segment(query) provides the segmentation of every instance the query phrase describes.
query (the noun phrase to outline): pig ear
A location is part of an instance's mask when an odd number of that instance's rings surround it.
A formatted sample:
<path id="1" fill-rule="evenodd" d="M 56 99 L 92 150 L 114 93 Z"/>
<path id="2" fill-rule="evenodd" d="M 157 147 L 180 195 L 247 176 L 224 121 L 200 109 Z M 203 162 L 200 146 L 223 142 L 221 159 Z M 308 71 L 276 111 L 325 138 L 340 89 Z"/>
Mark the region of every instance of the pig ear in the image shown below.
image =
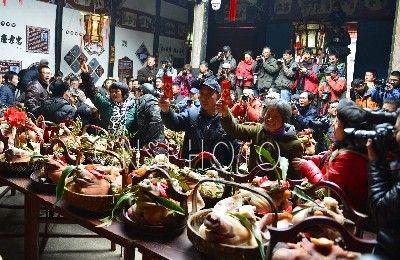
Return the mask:
<path id="1" fill-rule="evenodd" d="M 200 210 L 204 208 L 205 207 L 205 203 L 200 194 L 200 192 L 197 192 L 196 197 L 197 195 L 197 210 Z M 192 212 L 192 199 L 194 195 L 193 192 L 195 190 L 192 190 L 189 195 L 187 199 L 187 203 L 188 213 L 191 214 Z"/>

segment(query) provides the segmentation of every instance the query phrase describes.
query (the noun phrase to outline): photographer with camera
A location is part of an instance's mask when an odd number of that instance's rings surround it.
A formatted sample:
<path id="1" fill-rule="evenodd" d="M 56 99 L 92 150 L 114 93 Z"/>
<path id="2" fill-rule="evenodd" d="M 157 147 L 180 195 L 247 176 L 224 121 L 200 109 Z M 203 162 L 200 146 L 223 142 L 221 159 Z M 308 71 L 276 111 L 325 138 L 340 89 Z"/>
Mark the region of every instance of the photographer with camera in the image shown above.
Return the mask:
<path id="1" fill-rule="evenodd" d="M 165 76 L 171 76 L 174 82 L 177 76 L 177 71 L 173 66 L 173 62 L 172 57 L 168 57 L 164 59 L 161 64 L 162 66 L 158 71 L 156 77 L 158 78 L 162 78 Z"/>
<path id="2" fill-rule="evenodd" d="M 275 81 L 276 88 L 280 90 L 280 94 L 281 98 L 287 102 L 291 102 L 291 91 L 294 83 L 298 65 L 295 61 L 293 57 L 293 51 L 291 50 L 285 50 L 283 54 L 283 58 L 280 60 L 278 60 L 278 64 L 280 68 L 280 69 L 279 73 Z"/>
<path id="3" fill-rule="evenodd" d="M 192 77 L 191 69 L 192 69 L 190 64 L 185 64 L 182 71 L 180 71 L 178 75 L 175 80 L 175 81 L 180 87 L 181 94 L 184 96 L 189 96 L 189 94 L 191 87 L 192 81 L 193 75 Z"/>
<path id="4" fill-rule="evenodd" d="M 253 77 L 255 61 L 253 60 L 251 51 L 248 51 L 244 52 L 244 60 L 240 61 L 236 70 L 236 77 L 237 79 L 236 84 L 237 82 L 236 89 L 237 97 L 240 98 L 242 94 L 244 89 L 251 89 L 253 85 Z"/>
<path id="5" fill-rule="evenodd" d="M 371 97 L 373 101 L 377 103 L 381 107 L 383 103 L 383 100 L 388 98 L 395 99 L 400 99 L 400 71 L 392 71 L 390 75 L 385 86 L 376 86 L 371 92 Z"/>
<path id="6" fill-rule="evenodd" d="M 310 128 L 310 122 L 318 117 L 318 113 L 317 110 L 312 104 L 314 100 L 314 94 L 306 91 L 302 93 L 301 93 L 299 97 L 299 102 L 298 104 L 294 103 L 292 103 L 292 116 L 291 121 L 292 123 L 295 127 L 297 131 L 301 131 L 305 129 Z"/>
<path id="7" fill-rule="evenodd" d="M 240 98 L 238 102 L 231 108 L 232 115 L 237 119 L 239 123 L 250 122 L 258 122 L 261 116 L 262 112 L 263 106 L 260 100 L 254 95 L 254 91 L 250 89 L 244 89 L 243 94 Z"/>
<path id="8" fill-rule="evenodd" d="M 376 150 L 379 144 L 369 139 L 367 143 L 367 147 L 369 160 L 368 183 L 368 189 L 370 205 L 377 220 L 379 230 L 377 236 L 377 246 L 375 247 L 374 254 L 383 259 L 400 259 L 400 253 L 398 247 L 400 243 L 400 178 L 398 153 L 400 145 L 400 117 L 398 113 L 397 119 L 390 142 L 394 143 L 396 147 L 392 153 L 396 150 L 395 157 L 396 159 L 390 162 L 381 153 Z"/>
<path id="9" fill-rule="evenodd" d="M 322 103 L 320 113 L 322 116 L 326 114 L 329 106 L 329 102 L 339 100 L 345 98 L 346 88 L 346 79 L 339 76 L 338 68 L 334 65 L 331 65 L 325 69 L 325 73 L 326 77 L 325 81 L 319 87 L 319 96 Z"/>
<path id="10" fill-rule="evenodd" d="M 267 89 L 271 88 L 274 82 L 274 78 L 277 72 L 279 71 L 279 67 L 277 63 L 277 60 L 274 58 L 270 48 L 270 47 L 265 46 L 263 49 L 261 56 L 257 56 L 254 70 L 257 74 L 257 89 L 259 92 L 263 89 Z"/>
<path id="11" fill-rule="evenodd" d="M 345 128 L 357 128 L 365 121 L 366 113 L 368 113 L 358 106 L 353 102 L 344 99 L 339 102 L 337 109 L 337 116 L 334 125 L 334 145 L 330 150 L 323 154 L 307 157 L 303 159 L 297 158 L 293 160 L 292 164 L 294 168 L 301 172 L 303 176 L 307 178 L 310 183 L 316 183 L 322 180 L 328 180 L 337 184 L 349 198 L 352 205 L 358 210 L 362 212 L 367 212 L 367 157 L 361 150 L 346 139 Z"/>
<path id="12" fill-rule="evenodd" d="M 296 70 L 298 73 L 296 80 L 293 85 L 293 91 L 298 93 L 303 91 L 307 91 L 317 95 L 318 91 L 319 80 L 317 75 L 319 71 L 319 67 L 314 61 L 312 57 L 312 50 L 308 48 L 303 50 L 302 60 L 298 64 Z"/>
<path id="13" fill-rule="evenodd" d="M 235 70 L 237 65 L 236 61 L 232 55 L 230 46 L 224 46 L 221 53 L 220 51 L 215 57 L 211 58 L 210 63 L 220 62 L 219 63 L 218 74 L 221 74 L 222 68 L 223 70 L 222 65 L 226 63 L 230 64 L 231 71 L 233 71 Z"/>
<path id="14" fill-rule="evenodd" d="M 378 104 L 376 102 L 372 101 L 371 94 L 371 90 L 369 90 L 367 85 L 364 81 L 364 80 L 356 78 L 352 81 L 351 85 L 350 94 L 350 99 L 356 103 L 359 107 L 366 108 L 374 110 L 378 108 Z"/>
<path id="15" fill-rule="evenodd" d="M 207 78 L 213 76 L 213 73 L 210 69 L 209 71 L 209 66 L 207 62 L 205 61 L 201 61 L 200 64 L 199 68 L 198 75 L 193 78 L 191 87 L 197 88 L 199 89 L 206 79 Z"/>
<path id="16" fill-rule="evenodd" d="M 326 68 L 332 65 L 336 66 L 337 68 L 339 77 L 347 78 L 346 77 L 346 64 L 342 62 L 339 61 L 339 58 L 337 53 L 335 52 L 330 52 L 328 56 L 328 60 L 329 64 L 327 64 Z"/>
<path id="17" fill-rule="evenodd" d="M 236 84 L 236 77 L 234 73 L 232 71 L 231 65 L 228 63 L 223 63 L 221 69 L 219 72 L 217 76 L 219 84 L 220 82 L 220 85 L 223 80 L 227 80 L 230 82 L 231 90 L 233 91 Z"/>

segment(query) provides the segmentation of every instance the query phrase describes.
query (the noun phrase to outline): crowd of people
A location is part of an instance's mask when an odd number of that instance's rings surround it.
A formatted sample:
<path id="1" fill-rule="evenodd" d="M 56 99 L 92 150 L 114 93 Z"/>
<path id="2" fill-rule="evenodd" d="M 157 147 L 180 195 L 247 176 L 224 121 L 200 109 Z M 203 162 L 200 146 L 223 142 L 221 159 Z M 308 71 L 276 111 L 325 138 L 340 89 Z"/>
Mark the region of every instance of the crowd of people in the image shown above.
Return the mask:
<path id="1" fill-rule="evenodd" d="M 174 67 L 172 59 L 163 60 L 158 68 L 155 57 L 149 56 L 145 66 L 136 72 L 137 76 L 124 79 L 108 78 L 100 87 L 96 87 L 86 64 L 82 62 L 80 75 L 64 78 L 61 72 L 54 73 L 45 59 L 36 65 L 17 73 L 10 71 L 0 78 L 0 104 L 2 108 L 14 106 L 22 107 L 33 117 L 43 115 L 46 120 L 58 123 L 79 118 L 84 125 L 89 124 L 101 126 L 112 134 L 129 136 L 133 146 L 141 148 L 151 143 L 166 141 L 164 128 L 185 133 L 181 156 L 188 159 L 202 151 L 212 152 L 223 166 L 235 166 L 245 143 L 250 148 L 247 164 L 249 171 L 262 161 L 255 148 L 267 144 L 274 144 L 280 149 L 270 149 L 275 160 L 279 155 L 289 159 L 290 165 L 288 177 L 293 179 L 306 178 L 313 184 L 321 180 L 329 180 L 339 185 L 357 210 L 377 217 L 380 230 L 378 237 L 379 247 L 377 251 L 380 255 L 398 256 L 395 246 L 400 244 L 399 215 L 399 202 L 400 187 L 396 156 L 389 161 L 378 152 L 375 143 L 370 139 L 367 146 L 356 145 L 349 137 L 348 129 L 360 129 L 369 122 L 371 111 L 394 112 L 399 108 L 400 92 L 400 71 L 392 71 L 385 82 L 378 81 L 375 70 L 366 70 L 364 79 L 354 79 L 347 90 L 346 67 L 335 53 L 328 53 L 325 63 L 317 62 L 310 49 L 305 49 L 298 60 L 291 50 L 286 50 L 280 60 L 276 58 L 269 47 L 265 47 L 260 56 L 254 57 L 250 51 L 245 52 L 241 61 L 237 63 L 228 45 L 209 61 L 219 67 L 214 74 L 206 61 L 201 62 L 198 71 L 193 71 L 188 63 L 179 71 Z M 172 98 L 165 95 L 165 75 L 172 79 Z M 396 141 L 400 144 L 400 121 L 395 125 Z M 222 96 L 227 83 L 230 97 Z M 305 143 L 303 136 L 309 137 Z"/>

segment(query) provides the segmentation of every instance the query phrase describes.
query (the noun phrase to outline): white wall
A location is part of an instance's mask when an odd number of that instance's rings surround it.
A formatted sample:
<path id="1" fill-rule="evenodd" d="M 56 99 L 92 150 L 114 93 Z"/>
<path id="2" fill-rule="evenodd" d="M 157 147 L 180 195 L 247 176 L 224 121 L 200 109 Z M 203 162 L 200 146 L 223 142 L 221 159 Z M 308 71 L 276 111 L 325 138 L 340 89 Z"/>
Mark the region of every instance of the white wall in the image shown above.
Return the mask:
<path id="1" fill-rule="evenodd" d="M 32 0 L 24 1 L 22 6 L 17 0 L 7 1 L 7 5 L 0 4 L 0 21 L 7 21 L 11 23 L 15 23 L 15 27 L 7 26 L 0 26 L 0 35 L 6 34 L 8 39 L 12 35 L 22 37 L 22 44 L 20 45 L 0 43 L 0 60 L 13 60 L 22 61 L 22 68 L 26 68 L 33 63 L 38 62 L 42 59 L 46 59 L 50 62 L 50 67 L 54 69 L 55 59 L 55 49 L 54 51 L 55 43 L 55 27 L 56 7 L 55 5 Z M 49 42 L 49 54 L 26 52 L 26 25 L 37 27 L 46 28 L 50 29 Z"/>
<path id="2" fill-rule="evenodd" d="M 126 56 L 133 61 L 133 76 L 137 76 L 137 71 L 143 66 L 137 56 L 136 52 L 143 42 L 150 54 L 154 53 L 153 52 L 153 47 L 154 35 L 146 32 L 136 31 L 118 27 L 116 27 L 115 43 L 116 51 L 116 58 L 114 66 L 114 76 L 118 76 L 118 60 Z M 123 47 L 123 41 L 126 41 L 127 45 Z"/>
<path id="3" fill-rule="evenodd" d="M 76 74 L 67 63 L 64 58 L 67 53 L 76 45 L 80 47 L 82 44 L 80 32 L 84 34 L 83 12 L 79 11 L 68 8 L 64 8 L 63 13 L 63 23 L 62 40 L 61 63 L 60 70 L 64 73 L 64 77 L 72 73 Z M 103 74 L 96 83 L 96 85 L 101 85 L 107 77 L 108 68 L 109 52 L 109 39 L 107 34 L 104 41 L 104 52 L 100 56 L 96 54 L 91 55 L 82 47 L 82 51 L 86 56 L 89 62 L 95 58 L 103 68 L 104 72 Z M 105 31 L 109 34 L 109 28 Z"/>

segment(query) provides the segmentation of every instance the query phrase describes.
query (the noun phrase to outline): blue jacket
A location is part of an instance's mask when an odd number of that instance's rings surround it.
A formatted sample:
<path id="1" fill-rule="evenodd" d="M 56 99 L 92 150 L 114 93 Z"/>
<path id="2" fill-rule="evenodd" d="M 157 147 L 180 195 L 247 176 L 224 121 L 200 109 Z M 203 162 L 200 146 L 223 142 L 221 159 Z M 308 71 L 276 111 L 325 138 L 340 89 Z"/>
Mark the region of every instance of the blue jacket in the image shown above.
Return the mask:
<path id="1" fill-rule="evenodd" d="M 5 108 L 8 107 L 12 106 L 15 104 L 16 100 L 15 94 L 16 88 L 8 84 L 4 84 L 4 85 L 0 87 L 0 101 L 1 107 Z"/>
<path id="2" fill-rule="evenodd" d="M 300 107 L 299 110 L 300 114 L 297 116 L 292 116 L 292 123 L 295 127 L 297 131 L 300 131 L 309 128 L 309 123 L 314 120 L 318 117 L 318 113 L 317 109 L 313 106 L 309 105 L 311 106 L 305 107 Z"/>
<path id="3" fill-rule="evenodd" d="M 394 88 L 394 89 L 390 91 L 386 91 L 386 90 L 384 87 L 380 86 L 373 88 L 371 92 L 371 97 L 374 102 L 378 103 L 379 106 L 382 106 L 384 100 L 388 99 L 392 99 L 399 100 L 400 98 L 400 87 Z"/>
<path id="4" fill-rule="evenodd" d="M 230 165 L 231 161 L 235 162 L 235 158 L 238 153 L 240 146 L 239 142 L 223 130 L 220 120 L 220 115 L 208 116 L 205 111 L 196 107 L 192 107 L 179 114 L 170 111 L 166 113 L 161 112 L 162 121 L 167 128 L 176 131 L 185 131 L 185 134 L 183 148 L 183 157 L 187 159 L 191 159 L 200 152 L 205 151 L 213 153 L 215 149 L 214 155 L 222 165 Z"/>

